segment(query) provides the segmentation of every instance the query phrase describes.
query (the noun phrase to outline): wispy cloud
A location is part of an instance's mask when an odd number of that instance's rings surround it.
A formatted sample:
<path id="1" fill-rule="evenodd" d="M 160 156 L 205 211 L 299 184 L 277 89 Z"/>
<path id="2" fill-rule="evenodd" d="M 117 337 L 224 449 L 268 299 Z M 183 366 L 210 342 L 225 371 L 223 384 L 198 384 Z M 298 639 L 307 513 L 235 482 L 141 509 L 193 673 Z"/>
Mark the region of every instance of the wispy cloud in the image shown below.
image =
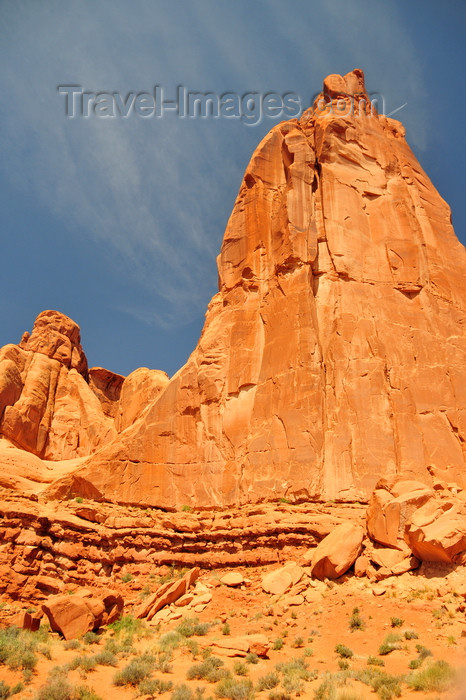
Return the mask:
<path id="1" fill-rule="evenodd" d="M 251 150 L 272 122 L 252 131 L 240 124 L 178 120 L 68 119 L 64 113 L 64 98 L 55 91 L 58 84 L 77 83 L 90 90 L 148 90 L 157 81 L 173 89 L 181 82 L 195 89 L 292 89 L 309 98 L 319 87 L 324 73 L 342 66 L 349 71 L 357 63 L 368 71 L 372 85 L 386 92 L 394 109 L 409 96 L 409 110 L 403 118 L 416 122 L 415 140 L 421 148 L 426 132 L 415 106 L 422 91 L 422 72 L 407 36 L 393 48 L 388 37 L 404 33 L 401 22 L 391 7 L 379 4 L 380 33 L 367 40 L 366 3 L 335 0 L 310 4 L 299 0 L 294 11 L 280 2 L 235 3 L 191 2 L 85 2 L 74 5 L 49 1 L 39 3 L 5 1 L 1 9 L 3 27 L 0 53 L 3 57 L 3 91 L 8 97 L 0 137 L 3 175 L 34 198 L 62 224 L 65 234 L 80 238 L 92 256 L 92 245 L 108 248 L 107 269 L 130 280 L 154 298 L 154 312 L 139 310 L 133 299 L 119 305 L 124 312 L 161 325 L 184 323 L 204 307 L 215 283 L 215 259 L 234 194 Z"/>

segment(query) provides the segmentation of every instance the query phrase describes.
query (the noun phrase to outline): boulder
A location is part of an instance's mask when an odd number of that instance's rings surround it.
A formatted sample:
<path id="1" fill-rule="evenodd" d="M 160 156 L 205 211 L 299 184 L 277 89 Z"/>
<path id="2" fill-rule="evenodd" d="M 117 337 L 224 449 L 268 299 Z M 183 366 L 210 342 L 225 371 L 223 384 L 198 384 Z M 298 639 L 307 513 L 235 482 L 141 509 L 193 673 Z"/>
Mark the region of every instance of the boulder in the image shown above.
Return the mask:
<path id="1" fill-rule="evenodd" d="M 344 574 L 353 564 L 361 551 L 363 538 L 365 533 L 363 527 L 347 522 L 339 525 L 313 549 L 307 553 L 306 558 L 310 560 L 311 566 L 311 574 L 315 577 L 321 580 L 327 578 L 334 579 Z"/>
<path id="2" fill-rule="evenodd" d="M 428 503 L 413 514 L 405 532 L 405 539 L 414 555 L 419 559 L 425 561 L 433 561 L 455 563 L 462 563 L 466 549 L 466 507 L 459 501 L 450 498 L 445 501 L 436 503 L 436 509 L 433 503 Z"/>
<path id="3" fill-rule="evenodd" d="M 466 552 L 466 504 L 460 494 L 456 495 L 449 489 L 431 489 L 416 481 L 398 477 L 390 483 L 382 479 L 377 485 L 369 504 L 366 521 L 368 534 L 375 541 L 400 550 L 399 554 L 389 554 L 386 550 L 374 548 L 372 552 L 372 560 L 385 569 L 394 573 L 401 573 L 416 566 L 416 560 L 455 563 L 462 563 Z M 411 551 L 415 558 L 407 556 L 407 549 Z"/>
<path id="4" fill-rule="evenodd" d="M 49 597 L 46 602 L 42 604 L 42 609 L 49 621 L 52 631 L 60 632 L 66 640 L 78 638 L 87 632 L 98 628 L 114 621 L 120 617 L 123 609 L 123 598 L 118 594 L 110 592 L 102 596 L 87 590 L 82 590 L 78 593 L 73 595 L 60 595 Z"/>
<path id="5" fill-rule="evenodd" d="M 404 549 L 404 530 L 406 522 L 415 511 L 434 496 L 434 491 L 422 483 L 410 480 L 396 482 L 390 488 L 385 481 L 378 483 L 371 497 L 366 518 L 367 531 L 371 539 L 388 547 Z M 379 488 L 382 484 L 385 488 Z"/>
<path id="6" fill-rule="evenodd" d="M 277 595 L 282 595 L 298 583 L 302 578 L 305 572 L 303 568 L 299 566 L 294 562 L 288 562 L 287 564 L 278 569 L 272 571 L 262 577 L 262 587 L 265 592 Z"/>
<path id="7" fill-rule="evenodd" d="M 75 639 L 94 629 L 95 622 L 95 618 L 85 599 L 78 596 L 60 595 L 49 599 L 42 606 L 43 611 L 47 615 L 50 625 L 52 631 L 59 632 L 63 635 L 66 640 Z"/>
<path id="8" fill-rule="evenodd" d="M 238 572 L 229 572 L 220 578 L 220 582 L 226 586 L 235 587 L 242 585 L 244 582 L 244 577 Z"/>

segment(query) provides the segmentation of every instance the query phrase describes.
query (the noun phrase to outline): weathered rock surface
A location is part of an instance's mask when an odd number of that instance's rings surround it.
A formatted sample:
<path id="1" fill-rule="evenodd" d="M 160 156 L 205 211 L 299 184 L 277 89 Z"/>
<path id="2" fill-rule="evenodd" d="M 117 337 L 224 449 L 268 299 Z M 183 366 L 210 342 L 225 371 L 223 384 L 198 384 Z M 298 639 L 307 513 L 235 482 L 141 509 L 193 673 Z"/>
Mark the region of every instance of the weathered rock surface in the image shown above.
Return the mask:
<path id="1" fill-rule="evenodd" d="M 54 497 L 82 494 L 90 485 L 99 498 L 167 507 L 195 504 L 203 506 L 237 504 L 277 497 L 366 500 L 380 476 L 408 472 L 413 480 L 430 481 L 428 469 L 445 481 L 463 484 L 466 441 L 466 398 L 464 372 L 466 353 L 466 253 L 452 230 L 449 208 L 433 187 L 405 141 L 403 125 L 370 109 L 361 70 L 344 76 L 330 75 L 316 104 L 300 118 L 275 126 L 257 147 L 248 166 L 225 235 L 218 261 L 220 289 L 209 305 L 201 340 L 186 364 L 146 409 L 144 415 L 99 453 L 90 457 L 74 477 L 68 476 L 47 492 Z"/>
<path id="2" fill-rule="evenodd" d="M 381 544 L 401 550 L 400 555 L 390 554 L 388 550 L 372 549 L 372 560 L 383 567 L 398 572 L 409 550 L 418 560 L 462 563 L 466 558 L 466 504 L 464 499 L 457 495 L 457 487 L 450 489 L 439 481 L 435 490 L 427 488 L 424 484 L 399 477 L 391 480 L 382 479 L 377 485 L 370 501 L 367 513 L 367 530 L 370 537 Z"/>
<path id="3" fill-rule="evenodd" d="M 184 577 L 175 581 L 170 581 L 160 586 L 154 594 L 150 597 L 148 601 L 144 602 L 136 612 L 136 618 L 146 618 L 150 621 L 159 610 L 166 606 L 176 602 L 189 591 L 189 589 L 195 582 L 199 576 L 200 571 L 197 566 L 186 573 Z"/>
<path id="4" fill-rule="evenodd" d="M 44 311 L 36 318 L 32 334 L 25 333 L 19 345 L 8 345 L 0 349 L 0 435 L 16 446 L 43 459 L 45 463 L 37 462 L 37 470 L 43 474 L 42 482 L 49 483 L 78 468 L 79 463 L 70 461 L 89 455 L 116 438 L 118 432 L 133 424 L 144 412 L 147 405 L 154 401 L 170 380 L 165 372 L 140 368 L 126 378 L 101 367 L 88 368 L 86 357 L 81 347 L 79 326 L 66 316 L 56 311 Z M 68 459 L 70 468 L 57 469 L 53 476 L 49 462 L 59 462 Z M 5 485 L 11 481 L 9 472 L 0 463 L 0 481 Z M 23 463 L 27 465 L 31 462 L 26 455 Z M 87 496 L 96 491 L 88 488 Z M 22 462 L 17 455 L 16 462 Z"/>
<path id="5" fill-rule="evenodd" d="M 266 658 L 271 645 L 267 637 L 262 634 L 253 634 L 248 636 L 236 637 L 228 637 L 210 642 L 209 647 L 217 654 L 232 657 L 237 656 L 244 657 L 249 653 L 253 653 L 262 658 Z"/>
<path id="6" fill-rule="evenodd" d="M 25 332 L 20 345 L 7 345 L 0 350 L 0 434 L 19 447 L 46 460 L 65 460 L 88 455 L 115 437 L 117 433 L 112 418 L 104 413 L 101 402 L 89 384 L 87 360 L 81 347 L 79 326 L 65 315 L 55 311 L 46 311 L 37 316 L 31 336 Z M 42 471 L 48 471 L 45 464 Z"/>
<path id="7" fill-rule="evenodd" d="M 123 600 L 121 596 L 110 592 L 102 597 L 97 597 L 89 591 L 84 590 L 74 595 L 60 595 L 51 597 L 42 605 L 42 609 L 48 618 L 52 631 L 60 632 L 66 640 L 77 638 L 90 631 L 112 622 L 120 617 L 123 609 Z"/>
<path id="8" fill-rule="evenodd" d="M 363 528 L 353 523 L 349 522 L 337 526 L 330 534 L 321 541 L 315 549 L 309 551 L 306 556 L 310 563 L 312 576 L 322 580 L 326 578 L 333 579 L 337 578 L 342 575 L 353 565 L 361 551 L 363 538 L 365 533 Z"/>

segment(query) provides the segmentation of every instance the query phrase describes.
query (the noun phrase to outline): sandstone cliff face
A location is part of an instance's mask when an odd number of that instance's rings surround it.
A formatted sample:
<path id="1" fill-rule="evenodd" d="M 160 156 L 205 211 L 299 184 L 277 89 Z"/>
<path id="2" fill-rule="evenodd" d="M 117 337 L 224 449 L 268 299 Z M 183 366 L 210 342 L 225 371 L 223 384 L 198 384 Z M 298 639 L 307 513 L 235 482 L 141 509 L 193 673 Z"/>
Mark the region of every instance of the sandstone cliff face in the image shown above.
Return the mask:
<path id="1" fill-rule="evenodd" d="M 462 380 L 466 354 L 466 255 L 451 226 L 449 208 L 432 185 L 406 143 L 401 123 L 370 111 L 360 70 L 345 76 L 328 76 L 318 102 L 299 119 L 277 125 L 259 144 L 246 171 L 226 232 L 218 262 L 220 290 L 210 303 L 199 344 L 184 367 L 166 385 L 139 418 L 106 447 L 85 461 L 83 468 L 49 488 L 49 496 L 82 495 L 129 503 L 141 503 L 170 507 L 183 504 L 222 505 L 282 497 L 354 500 L 367 498 L 380 476 L 400 473 L 428 483 L 431 474 L 462 484 L 465 463 L 466 385 Z"/>

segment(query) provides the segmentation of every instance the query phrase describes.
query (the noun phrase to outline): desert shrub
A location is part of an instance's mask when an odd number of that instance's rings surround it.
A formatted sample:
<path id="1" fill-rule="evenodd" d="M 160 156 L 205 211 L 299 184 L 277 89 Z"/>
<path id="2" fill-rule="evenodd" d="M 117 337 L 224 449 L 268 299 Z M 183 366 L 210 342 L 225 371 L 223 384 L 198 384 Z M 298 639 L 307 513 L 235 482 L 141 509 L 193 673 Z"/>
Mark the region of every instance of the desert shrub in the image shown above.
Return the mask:
<path id="1" fill-rule="evenodd" d="M 229 635 L 230 635 L 230 625 L 227 623 L 225 623 L 222 628 L 222 634 L 226 636 Z"/>
<path id="2" fill-rule="evenodd" d="M 140 695 L 146 695 L 153 696 L 171 691 L 173 687 L 173 683 L 170 681 L 167 682 L 160 679 L 148 679 L 141 682 L 138 687 L 138 691 Z"/>
<path id="3" fill-rule="evenodd" d="M 413 630 L 405 630 L 404 633 L 404 637 L 407 641 L 408 640 L 418 639 L 418 634 Z"/>
<path id="4" fill-rule="evenodd" d="M 384 660 L 374 656 L 369 656 L 367 660 L 367 665 L 380 666 L 384 666 L 385 664 Z"/>
<path id="5" fill-rule="evenodd" d="M 176 687 L 173 692 L 171 696 L 171 700 L 192 700 L 193 696 L 193 691 L 184 684 L 180 684 L 182 685 Z"/>
<path id="6" fill-rule="evenodd" d="M 86 645 L 91 644 L 97 644 L 99 643 L 101 638 L 99 634 L 93 631 L 88 631 L 83 635 L 82 640 Z"/>
<path id="7" fill-rule="evenodd" d="M 235 661 L 233 666 L 233 670 L 235 674 L 240 676 L 244 676 L 248 674 L 248 668 L 246 664 L 244 662 L 240 661 Z"/>
<path id="8" fill-rule="evenodd" d="M 80 669 L 86 673 L 94 670 L 97 665 L 94 656 L 86 655 L 81 655 L 76 657 L 66 665 L 66 670 L 73 670 Z"/>
<path id="9" fill-rule="evenodd" d="M 363 618 L 360 616 L 358 607 L 355 607 L 352 612 L 352 614 L 349 620 L 349 627 L 351 631 L 360 630 L 364 630 L 365 624 Z"/>
<path id="10" fill-rule="evenodd" d="M 379 655 L 386 655 L 396 650 L 402 649 L 400 642 L 401 638 L 400 635 L 391 633 L 386 636 L 386 638 L 380 646 L 378 651 Z"/>
<path id="11" fill-rule="evenodd" d="M 194 665 L 189 668 L 186 676 L 188 680 L 205 680 L 211 683 L 214 683 L 224 679 L 230 675 L 228 671 L 222 668 L 224 664 L 223 660 L 217 657 L 211 655 L 202 662 Z"/>
<path id="12" fill-rule="evenodd" d="M 338 660 L 338 666 L 340 670 L 344 671 L 349 669 L 350 668 L 350 664 L 349 663 L 346 659 L 341 658 L 339 659 Z"/>
<path id="13" fill-rule="evenodd" d="M 39 689 L 38 693 L 35 697 L 35 700 L 102 700 L 102 698 L 96 694 L 90 689 L 85 686 L 73 686 L 63 678 L 59 677 L 50 681 L 46 685 Z"/>
<path id="14" fill-rule="evenodd" d="M 22 691 L 24 687 L 22 683 L 16 684 L 15 686 L 11 687 L 6 683 L 4 681 L 0 681 L 0 700 L 5 700 L 11 696 L 16 694 Z"/>
<path id="15" fill-rule="evenodd" d="M 154 660 L 154 669 L 163 673 L 172 673 L 172 666 L 171 662 L 172 658 L 172 651 L 167 651 L 165 652 L 159 652 L 155 655 Z"/>
<path id="16" fill-rule="evenodd" d="M 198 636 L 202 636 L 206 635 L 210 627 L 210 623 L 200 623 L 197 617 L 185 617 L 180 624 L 176 627 L 176 631 L 181 635 L 185 637 Z"/>
<path id="17" fill-rule="evenodd" d="M 162 635 L 161 636 L 158 642 L 158 646 L 161 651 L 170 651 L 178 648 L 181 642 L 185 641 L 185 637 L 178 632 L 174 631 L 170 631 Z"/>
<path id="18" fill-rule="evenodd" d="M 335 652 L 342 658 L 352 658 L 354 654 L 353 655 L 353 651 L 346 646 L 342 644 L 337 644 L 335 647 Z"/>
<path id="19" fill-rule="evenodd" d="M 220 698 L 225 698 L 228 700 L 250 700 L 253 696 L 253 684 L 251 680 L 247 679 L 236 680 L 230 677 L 222 679 L 215 689 L 216 695 Z"/>
<path id="20" fill-rule="evenodd" d="M 311 676 L 308 670 L 308 665 L 303 658 L 298 658 L 285 662 L 277 663 L 276 667 L 277 671 L 283 674 L 284 676 L 289 675 L 295 675 L 304 680 L 309 680 Z"/>
<path id="21" fill-rule="evenodd" d="M 372 688 L 379 696 L 383 700 L 390 700 L 401 695 L 401 683 L 403 679 L 402 677 L 393 676 L 377 669 L 373 668 L 369 669 L 364 669 L 361 671 L 352 672 L 352 677 L 372 687 Z"/>
<path id="22" fill-rule="evenodd" d="M 283 648 L 284 643 L 282 638 L 276 638 L 274 642 L 272 648 L 274 650 L 279 650 Z"/>
<path id="23" fill-rule="evenodd" d="M 35 653 L 41 643 L 48 640 L 48 632 L 44 634 L 44 631 L 32 632 L 18 629 L 17 627 L 11 627 L 0 630 L 0 663 L 4 663 L 12 670 L 18 670 L 31 671 L 36 667 L 38 660 Z"/>
<path id="24" fill-rule="evenodd" d="M 416 649 L 418 653 L 419 658 L 422 660 L 430 656 L 432 656 L 432 652 L 424 646 L 420 644 L 416 644 Z"/>
<path id="25" fill-rule="evenodd" d="M 455 671 L 447 662 L 440 660 L 432 663 L 423 669 L 418 671 L 410 676 L 407 681 L 409 686 L 415 690 L 427 692 L 442 692 L 448 689 L 454 681 L 455 677 Z"/>
<path id="26" fill-rule="evenodd" d="M 304 638 L 300 636 L 299 636 L 295 638 L 292 644 L 292 647 L 297 648 L 301 648 L 304 644 Z"/>
<path id="27" fill-rule="evenodd" d="M 400 627 L 403 625 L 404 621 L 402 618 L 396 617 L 391 617 L 391 627 L 393 628 Z"/>
<path id="28" fill-rule="evenodd" d="M 153 633 L 142 619 L 135 618 L 131 615 L 125 615 L 114 622 L 108 625 L 109 629 L 113 630 L 116 636 L 121 638 L 124 635 L 129 638 L 135 637 L 138 639 L 149 636 Z"/>
<path id="29" fill-rule="evenodd" d="M 154 670 L 155 662 L 155 658 L 147 653 L 131 660 L 127 666 L 115 674 L 113 681 L 114 685 L 121 686 L 128 685 L 135 686 L 150 676 Z"/>
<path id="30" fill-rule="evenodd" d="M 285 690 L 279 689 L 278 690 L 274 690 L 269 693 L 268 698 L 270 700 L 292 700 L 292 696 L 287 692 Z"/>
<path id="31" fill-rule="evenodd" d="M 336 694 L 336 684 L 334 680 L 328 677 L 326 677 L 314 692 L 314 700 L 335 700 Z"/>
<path id="32" fill-rule="evenodd" d="M 247 653 L 245 657 L 245 661 L 250 664 L 256 664 L 259 662 L 259 658 L 257 654 L 249 652 L 250 653 Z"/>
<path id="33" fill-rule="evenodd" d="M 94 655 L 94 659 L 97 665 L 110 666 L 116 666 L 118 662 L 116 655 L 107 649 L 106 649 Z"/>
<path id="34" fill-rule="evenodd" d="M 73 640 L 68 640 L 63 642 L 63 648 L 67 650 L 74 650 L 79 649 L 81 645 L 80 641 L 76 639 L 71 639 Z"/>
<path id="35" fill-rule="evenodd" d="M 280 680 L 278 674 L 274 672 L 271 672 L 258 679 L 257 686 L 257 690 L 260 691 L 266 690 L 270 690 L 274 688 L 279 684 Z"/>

